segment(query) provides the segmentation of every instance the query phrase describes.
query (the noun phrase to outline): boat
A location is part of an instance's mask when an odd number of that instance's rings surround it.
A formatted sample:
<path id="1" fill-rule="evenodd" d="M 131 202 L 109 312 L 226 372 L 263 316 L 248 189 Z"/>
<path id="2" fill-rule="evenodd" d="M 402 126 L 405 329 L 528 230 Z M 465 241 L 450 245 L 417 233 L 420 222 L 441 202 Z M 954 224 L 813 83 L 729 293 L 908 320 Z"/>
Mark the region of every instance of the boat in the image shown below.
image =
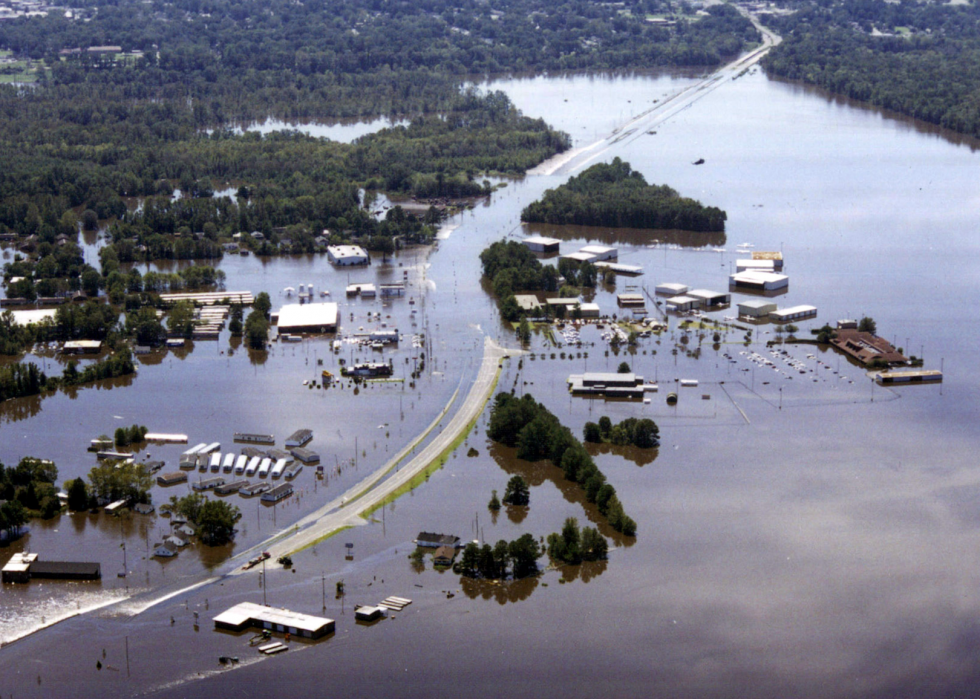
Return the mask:
<path id="1" fill-rule="evenodd" d="M 705 160 L 702 158 L 700 158 L 692 163 L 695 165 L 701 165 L 705 163 Z"/>

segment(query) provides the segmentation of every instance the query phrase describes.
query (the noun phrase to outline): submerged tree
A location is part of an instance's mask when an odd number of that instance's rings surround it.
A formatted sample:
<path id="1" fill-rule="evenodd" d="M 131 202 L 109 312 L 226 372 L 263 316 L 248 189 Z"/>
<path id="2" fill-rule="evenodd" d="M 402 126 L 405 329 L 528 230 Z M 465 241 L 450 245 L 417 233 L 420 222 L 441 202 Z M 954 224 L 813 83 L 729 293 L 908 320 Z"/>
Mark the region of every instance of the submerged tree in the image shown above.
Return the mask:
<path id="1" fill-rule="evenodd" d="M 503 499 L 503 503 L 508 505 L 525 506 L 529 504 L 530 494 L 527 482 L 520 475 L 515 475 L 508 481 Z"/>

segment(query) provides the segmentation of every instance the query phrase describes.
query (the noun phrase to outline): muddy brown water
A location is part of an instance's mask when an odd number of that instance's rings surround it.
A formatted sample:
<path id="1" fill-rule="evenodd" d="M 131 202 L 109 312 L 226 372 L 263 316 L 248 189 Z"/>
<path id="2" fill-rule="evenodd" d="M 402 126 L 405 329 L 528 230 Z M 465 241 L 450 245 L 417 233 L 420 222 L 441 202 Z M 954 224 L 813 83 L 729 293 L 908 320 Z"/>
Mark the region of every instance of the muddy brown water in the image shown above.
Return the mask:
<path id="1" fill-rule="evenodd" d="M 418 432 L 475 373 L 482 332 L 513 342 L 479 282 L 478 252 L 492 239 L 523 236 L 519 210 L 568 175 L 515 181 L 453 222 L 459 226 L 433 250 L 400 255 L 390 267 L 351 272 L 351 280 L 398 277 L 408 267 L 432 342 L 430 372 L 412 389 L 398 385 L 323 391 L 301 385 L 337 363 L 325 339 L 275 347 L 261 363 L 223 338 L 143 365 L 129 387 L 89 388 L 3 407 L 0 458 L 8 464 L 29 453 L 56 459 L 63 479 L 88 472 L 87 440 L 133 422 L 230 447 L 233 431 L 272 431 L 279 438 L 308 425 L 330 474 L 324 490 L 307 468 L 296 482 L 299 496 L 272 510 L 234 496 L 244 516 L 232 551 L 187 550 L 166 564 L 144 559 L 145 545 L 167 526 L 161 518 L 118 519 L 88 514 L 32 524 L 31 534 L 5 551 L 28 547 L 50 558 L 78 556 L 102 561 L 102 584 L 33 583 L 0 591 L 0 629 L 7 639 L 61 614 L 131 594 L 130 599 L 56 625 L 0 649 L 5 691 L 18 696 L 91 695 L 193 697 L 219 694 L 344 691 L 353 696 L 442 696 L 458 693 L 461 680 L 475 696 L 596 695 L 723 697 L 968 696 L 977 681 L 980 533 L 980 474 L 977 470 L 978 341 L 973 294 L 979 274 L 975 143 L 752 72 L 716 90 L 657 128 L 597 150 L 600 160 L 620 155 L 652 181 L 729 211 L 726 241 L 704 247 L 649 245 L 642 236 L 565 231 L 562 253 L 588 241 L 616 240 L 623 263 L 643 265 L 645 274 L 593 295 L 605 312 L 617 312 L 615 292 L 670 281 L 725 291 L 739 242 L 784 252 L 791 288 L 777 303 L 817 305 L 819 319 L 800 323 L 802 337 L 822 323 L 871 314 L 883 335 L 947 374 L 942 386 L 875 388 L 862 370 L 828 351 L 804 345 L 786 348 L 794 364 L 765 348 L 775 328 L 757 326 L 747 347 L 742 329 L 684 333 L 677 324 L 629 352 L 609 350 L 596 327 L 582 329 L 583 347 L 555 347 L 536 333 L 529 356 L 505 363 L 499 389 L 530 392 L 575 432 L 602 415 L 652 417 L 661 428 L 662 444 L 654 455 L 600 447 L 595 458 L 639 527 L 635 541 L 618 540 L 554 466 L 517 461 L 512 451 L 486 441 L 486 413 L 441 470 L 359 526 L 295 556 L 293 570 L 260 570 L 186 589 L 227 569 L 226 555 L 239 553 L 358 480 Z M 507 584 L 466 581 L 425 561 L 421 570 L 408 557 L 420 529 L 494 541 L 557 531 L 567 516 L 598 525 L 612 544 L 607 563 L 548 570 L 536 579 Z M 684 77 L 572 78 L 499 81 L 523 111 L 566 128 L 585 146 L 619 117 L 686 84 Z M 316 257 L 262 261 L 252 256 L 223 260 L 229 289 L 269 290 L 278 306 L 283 287 L 312 282 L 340 301 L 345 332 L 366 324 L 366 311 L 380 310 L 408 335 L 413 331 L 407 298 L 383 305 L 342 297 L 346 276 Z M 257 656 L 244 636 L 213 631 L 213 614 L 246 599 L 334 618 L 336 634 L 270 659 Z M 571 372 L 615 369 L 623 360 L 660 387 L 649 402 L 585 400 L 568 396 L 564 382 Z M 532 482 L 530 507 L 492 516 L 485 505 L 515 472 Z M 390 594 L 414 599 L 405 611 L 370 627 L 353 623 L 353 604 L 375 604 Z M 151 446 L 145 450 L 172 463 L 182 448 Z M 334 474 L 330 467 L 353 458 L 356 438 L 360 461 Z M 218 664 L 218 655 L 240 656 L 234 669 Z M 130 575 L 118 579 L 124 541 Z M 393 356 L 403 372 L 410 342 Z M 698 379 L 697 388 L 674 388 L 680 379 Z M 176 596 L 140 612 L 164 592 Z M 671 389 L 680 395 L 676 407 L 664 402 Z M 153 489 L 158 503 L 172 492 Z M 347 596 L 333 596 L 342 579 Z"/>

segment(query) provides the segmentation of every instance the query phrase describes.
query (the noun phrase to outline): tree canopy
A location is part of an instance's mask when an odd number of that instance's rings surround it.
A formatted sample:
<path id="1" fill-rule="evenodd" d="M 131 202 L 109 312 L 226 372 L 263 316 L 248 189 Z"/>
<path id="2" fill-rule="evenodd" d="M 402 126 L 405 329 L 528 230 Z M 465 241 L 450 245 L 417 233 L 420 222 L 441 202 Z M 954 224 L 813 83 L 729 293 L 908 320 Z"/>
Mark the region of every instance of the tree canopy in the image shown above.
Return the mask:
<path id="1" fill-rule="evenodd" d="M 641 173 L 633 170 L 629 164 L 617 157 L 609 164 L 595 164 L 557 188 L 547 190 L 542 198 L 525 207 L 521 215 L 522 221 L 540 223 L 655 229 L 675 229 L 702 232 L 723 232 L 728 214 L 715 207 L 706 207 L 696 200 L 682 197 L 667 185 L 649 185 Z"/>
<path id="2" fill-rule="evenodd" d="M 783 41 L 770 52 L 763 64 L 769 74 L 797 80 L 976 137 L 980 137 L 980 5 L 974 3 L 952 4 L 905 2 L 836 0 L 824 1 L 794 1 L 787 3 L 796 11 L 783 17 L 773 17 L 774 28 L 783 34 Z"/>

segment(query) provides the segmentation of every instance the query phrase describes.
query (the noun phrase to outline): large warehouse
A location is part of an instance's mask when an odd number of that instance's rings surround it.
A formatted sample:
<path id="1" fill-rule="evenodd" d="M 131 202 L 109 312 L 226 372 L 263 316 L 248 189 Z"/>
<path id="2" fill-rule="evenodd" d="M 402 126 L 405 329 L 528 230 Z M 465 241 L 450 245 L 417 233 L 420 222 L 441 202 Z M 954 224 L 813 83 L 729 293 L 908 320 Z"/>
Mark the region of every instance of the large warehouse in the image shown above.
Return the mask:
<path id="1" fill-rule="evenodd" d="M 338 245 L 326 247 L 329 261 L 334 264 L 340 266 L 364 265 L 369 264 L 370 260 L 369 256 L 365 249 L 359 246 L 353 245 Z"/>
<path id="2" fill-rule="evenodd" d="M 278 330 L 280 334 L 287 333 L 331 333 L 336 332 L 338 325 L 338 305 L 334 303 L 317 303 L 313 304 L 289 304 L 282 307 L 278 314 Z"/>
<path id="3" fill-rule="evenodd" d="M 768 317 L 770 313 L 777 310 L 777 304 L 769 301 L 761 300 L 749 300 L 738 303 L 738 316 L 741 318 L 760 319 L 764 319 Z"/>
<path id="4" fill-rule="evenodd" d="M 551 253 L 560 251 L 559 250 L 561 240 L 539 236 L 532 236 L 523 240 L 523 244 L 533 251 L 541 253 Z"/>
<path id="5" fill-rule="evenodd" d="M 788 288 L 788 276 L 769 272 L 749 271 L 734 274 L 730 276 L 729 281 L 730 287 L 741 290 L 756 291 L 775 291 Z"/>

